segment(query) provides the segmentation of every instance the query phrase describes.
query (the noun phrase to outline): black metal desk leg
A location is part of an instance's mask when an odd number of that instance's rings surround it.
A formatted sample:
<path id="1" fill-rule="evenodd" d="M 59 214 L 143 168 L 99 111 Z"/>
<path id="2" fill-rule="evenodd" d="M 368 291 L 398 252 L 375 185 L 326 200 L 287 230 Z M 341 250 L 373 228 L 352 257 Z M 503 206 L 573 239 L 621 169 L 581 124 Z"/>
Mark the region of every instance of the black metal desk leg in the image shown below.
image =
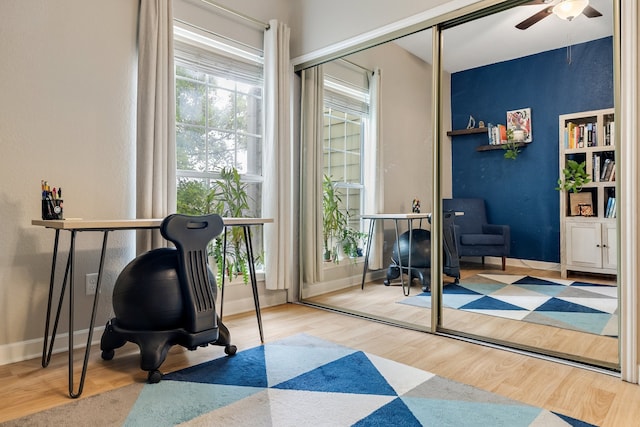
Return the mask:
<path id="1" fill-rule="evenodd" d="M 227 227 L 224 227 L 223 245 L 222 246 L 223 249 L 222 258 L 221 287 L 221 292 L 220 309 L 219 318 L 222 322 L 223 315 L 224 293 L 225 284 L 226 268 L 226 259 L 227 237 Z"/>
<path id="2" fill-rule="evenodd" d="M 372 240 L 373 236 L 375 223 L 375 219 L 370 219 L 369 233 L 364 263 L 362 280 L 361 285 L 362 291 L 364 288 L 366 274 L 368 270 L 371 245 Z"/>
<path id="3" fill-rule="evenodd" d="M 402 282 L 403 286 L 403 294 L 408 297 L 410 293 L 410 289 L 412 282 L 411 260 L 412 248 L 412 221 L 410 218 L 408 221 L 409 238 L 408 261 L 407 269 L 408 267 L 408 284 L 405 292 L 404 281 Z M 399 247 L 398 252 L 400 255 Z"/>
<path id="4" fill-rule="evenodd" d="M 258 294 L 257 281 L 255 267 L 255 262 L 251 238 L 250 226 L 247 225 L 243 226 L 245 243 L 248 256 L 248 263 L 255 307 L 261 342 L 264 342 L 263 329 L 262 324 L 261 313 Z"/>
<path id="5" fill-rule="evenodd" d="M 77 392 L 74 392 L 73 367 L 73 340 L 74 330 L 73 326 L 74 312 L 74 279 L 73 272 L 74 262 L 75 238 L 76 231 L 73 229 L 70 251 L 71 262 L 70 262 L 69 311 L 69 393 L 70 397 L 75 398 L 79 397 L 82 393 L 85 381 L 91 347 L 92 338 L 100 292 L 101 285 L 109 230 L 104 231 L 96 288 L 89 327 L 87 341 L 81 374 Z"/>
<path id="6" fill-rule="evenodd" d="M 57 328 L 57 321 L 59 318 L 61 302 L 64 294 L 64 281 L 59 301 L 57 314 L 54 329 L 51 340 L 51 348 L 48 350 L 48 341 L 53 294 L 55 281 L 55 269 L 57 261 L 57 256 L 59 241 L 60 230 L 56 228 L 55 233 L 54 246 L 52 260 L 47 309 L 45 325 L 42 359 L 41 363 L 42 367 L 47 367 L 50 362 L 55 336 L 55 332 Z M 68 261 L 67 263 L 67 268 L 65 272 L 65 278 L 68 271 Z"/>
<path id="7" fill-rule="evenodd" d="M 404 290 L 405 286 L 403 273 L 402 269 L 402 265 L 401 254 L 399 238 L 398 223 L 398 219 L 394 219 L 395 230 L 396 242 L 396 247 L 398 255 L 398 268 L 399 266 L 401 284 L 404 294 Z"/>

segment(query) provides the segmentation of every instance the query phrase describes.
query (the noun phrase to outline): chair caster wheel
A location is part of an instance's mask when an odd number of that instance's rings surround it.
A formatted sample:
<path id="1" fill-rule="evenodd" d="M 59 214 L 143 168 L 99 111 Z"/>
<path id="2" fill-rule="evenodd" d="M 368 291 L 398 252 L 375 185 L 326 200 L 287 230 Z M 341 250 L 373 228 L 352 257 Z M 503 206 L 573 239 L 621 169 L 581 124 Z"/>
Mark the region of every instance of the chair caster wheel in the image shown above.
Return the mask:
<path id="1" fill-rule="evenodd" d="M 113 350 L 104 350 L 106 351 L 102 351 L 101 356 L 103 360 L 112 360 L 115 354 L 115 351 Z"/>
<path id="2" fill-rule="evenodd" d="M 430 292 L 430 287 L 422 287 L 422 291 L 426 293 L 426 292 Z"/>
<path id="3" fill-rule="evenodd" d="M 224 350 L 227 355 L 231 356 L 235 355 L 237 351 L 237 347 L 234 345 L 226 345 Z"/>
<path id="4" fill-rule="evenodd" d="M 386 286 L 390 286 L 390 281 L 388 280 L 384 280 L 383 284 Z"/>
<path id="5" fill-rule="evenodd" d="M 155 371 L 149 371 L 148 376 L 147 382 L 150 384 L 155 384 L 160 382 L 162 378 L 163 374 L 158 370 L 153 370 Z"/>

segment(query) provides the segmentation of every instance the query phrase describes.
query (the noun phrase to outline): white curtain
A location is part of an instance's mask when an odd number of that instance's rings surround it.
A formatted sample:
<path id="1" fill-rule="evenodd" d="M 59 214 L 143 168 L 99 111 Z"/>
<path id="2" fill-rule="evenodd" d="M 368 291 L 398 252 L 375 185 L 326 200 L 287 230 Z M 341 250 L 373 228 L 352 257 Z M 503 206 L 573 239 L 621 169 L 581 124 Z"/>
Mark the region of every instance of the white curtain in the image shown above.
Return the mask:
<path id="1" fill-rule="evenodd" d="M 379 135 L 381 134 L 380 103 L 381 72 L 378 67 L 372 72 L 368 73 L 370 102 L 369 109 L 369 124 L 365 137 L 366 144 L 363 169 L 365 186 L 364 208 L 363 213 L 368 214 L 382 213 L 384 208 L 383 203 L 384 197 L 382 151 L 380 147 Z M 376 221 L 374 233 L 370 238 L 370 245 L 369 268 L 375 270 L 383 267 L 383 246 L 384 240 L 383 221 Z M 370 224 L 365 224 L 367 232 Z"/>
<path id="2" fill-rule="evenodd" d="M 323 128 L 324 82 L 323 69 L 321 65 L 303 70 L 302 75 L 301 142 L 302 149 L 301 162 L 302 177 L 301 184 L 301 240 L 303 244 L 301 250 L 302 279 L 305 284 L 310 284 L 323 281 L 323 271 L 322 256 L 323 250 L 322 241 L 322 189 L 323 167 Z"/>
<path id="3" fill-rule="evenodd" d="M 286 25 L 275 20 L 271 20 L 264 36 L 264 68 L 265 82 L 264 105 L 265 117 L 263 201 L 263 217 L 274 218 L 274 223 L 264 225 L 265 282 L 267 289 L 288 289 L 293 281 L 294 263 L 293 251 L 298 249 L 293 240 L 295 226 L 295 216 L 293 200 L 295 189 L 295 179 L 293 171 L 294 159 L 294 150 L 292 144 L 292 126 L 291 77 L 293 70 L 290 60 L 289 48 L 290 30 Z"/>
<path id="4" fill-rule="evenodd" d="M 176 204 L 175 113 L 175 92 L 173 54 L 173 16 L 171 0 L 141 0 L 138 31 L 138 85 L 137 108 L 137 129 L 136 214 L 137 218 L 162 218 L 175 211 Z M 159 232 L 143 231 L 137 234 L 137 254 L 153 248 L 166 245 Z"/>

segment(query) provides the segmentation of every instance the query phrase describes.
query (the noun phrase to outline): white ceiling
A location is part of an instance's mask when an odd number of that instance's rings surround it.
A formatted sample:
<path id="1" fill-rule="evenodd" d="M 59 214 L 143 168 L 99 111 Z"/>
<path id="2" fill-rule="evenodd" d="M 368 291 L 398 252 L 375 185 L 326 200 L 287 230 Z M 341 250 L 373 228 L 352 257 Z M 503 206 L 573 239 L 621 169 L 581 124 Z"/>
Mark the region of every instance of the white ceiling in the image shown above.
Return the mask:
<path id="1" fill-rule="evenodd" d="M 590 0 L 590 5 L 602 13 L 601 17 L 591 18 L 581 15 L 569 22 L 552 15 L 547 17 L 525 30 L 515 28 L 516 24 L 549 6 L 547 5 L 523 5 L 452 28 L 444 31 L 443 68 L 449 72 L 456 72 L 572 45 L 613 35 L 613 0 Z M 427 30 L 416 34 L 404 37 L 394 42 L 427 62 L 431 63 L 431 31 Z M 555 0 L 552 4 L 560 2 Z"/>

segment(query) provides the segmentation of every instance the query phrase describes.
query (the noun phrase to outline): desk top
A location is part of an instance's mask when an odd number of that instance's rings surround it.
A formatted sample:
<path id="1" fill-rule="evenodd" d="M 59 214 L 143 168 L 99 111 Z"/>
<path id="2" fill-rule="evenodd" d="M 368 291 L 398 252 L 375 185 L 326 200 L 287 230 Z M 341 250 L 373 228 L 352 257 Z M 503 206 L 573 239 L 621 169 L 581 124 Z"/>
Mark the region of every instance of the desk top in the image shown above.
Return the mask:
<path id="1" fill-rule="evenodd" d="M 378 214 L 365 214 L 361 215 L 361 219 L 396 219 L 400 220 L 407 219 L 405 220 L 414 219 L 422 219 L 431 217 L 431 213 L 382 213 Z"/>
<path id="2" fill-rule="evenodd" d="M 98 219 L 94 220 L 76 219 L 54 220 L 38 220 L 32 220 L 32 225 L 41 226 L 48 228 L 66 230 L 126 230 L 149 229 L 159 229 L 163 219 Z M 273 218 L 223 218 L 224 225 L 229 226 L 237 226 L 260 225 L 274 222 Z"/>

